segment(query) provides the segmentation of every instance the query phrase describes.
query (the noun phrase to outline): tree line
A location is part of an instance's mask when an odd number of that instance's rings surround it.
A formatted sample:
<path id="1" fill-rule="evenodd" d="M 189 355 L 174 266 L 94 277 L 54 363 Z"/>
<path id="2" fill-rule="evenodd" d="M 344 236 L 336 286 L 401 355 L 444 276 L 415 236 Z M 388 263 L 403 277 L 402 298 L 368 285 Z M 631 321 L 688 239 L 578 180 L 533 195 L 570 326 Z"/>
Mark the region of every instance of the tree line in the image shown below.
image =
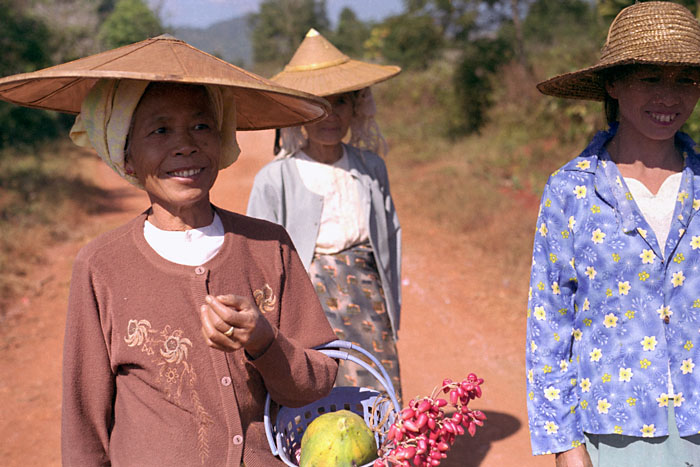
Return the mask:
<path id="1" fill-rule="evenodd" d="M 343 9 L 334 28 L 329 20 L 325 0 L 262 0 L 258 11 L 249 17 L 253 30 L 251 39 L 256 66 L 278 69 L 289 60 L 310 27 L 316 28 L 342 51 L 354 58 L 400 65 L 406 70 L 425 70 L 436 62 L 449 63 L 453 68 L 452 90 L 456 100 L 456 107 L 449 132 L 457 136 L 479 131 L 488 120 L 488 111 L 494 103 L 494 89 L 505 66 L 516 67 L 527 77 L 571 70 L 580 65 L 593 63 L 610 21 L 623 8 L 635 2 L 630 0 L 404 0 L 403 12 L 378 22 L 362 22 L 351 8 Z M 152 11 L 144 0 L 0 0 L 0 44 L 3 48 L 3 59 L 0 63 L 0 76 L 26 72 L 155 36 L 167 31 L 158 11 Z M 66 118 L 50 113 L 16 107 L 0 102 L 0 148 L 10 145 L 32 144 L 52 138 L 68 124 Z M 677 0 L 697 14 L 700 0 Z"/>

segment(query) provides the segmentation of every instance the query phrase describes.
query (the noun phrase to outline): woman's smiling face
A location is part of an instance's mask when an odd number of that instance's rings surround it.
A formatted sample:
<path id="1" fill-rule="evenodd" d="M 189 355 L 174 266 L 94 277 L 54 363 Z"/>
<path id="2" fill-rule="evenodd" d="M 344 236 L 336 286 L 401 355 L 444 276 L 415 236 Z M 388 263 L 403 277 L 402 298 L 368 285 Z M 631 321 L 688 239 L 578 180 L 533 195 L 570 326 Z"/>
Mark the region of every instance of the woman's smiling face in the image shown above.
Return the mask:
<path id="1" fill-rule="evenodd" d="M 208 95 L 204 87 L 178 84 L 154 83 L 147 88 L 132 117 L 132 128 L 129 134 L 125 168 L 136 176 L 146 190 L 152 203 L 161 207 L 173 215 L 204 209 L 210 211 L 209 192 L 217 177 L 221 152 L 221 140 L 216 118 Z"/>
<path id="2" fill-rule="evenodd" d="M 700 96 L 700 88 L 698 84 L 700 73 L 694 68 L 678 66 L 640 66 L 632 72 L 606 85 L 607 90 L 611 97 L 618 100 L 620 124 L 634 130 L 640 137 L 658 141 L 672 138 L 691 114 Z"/>

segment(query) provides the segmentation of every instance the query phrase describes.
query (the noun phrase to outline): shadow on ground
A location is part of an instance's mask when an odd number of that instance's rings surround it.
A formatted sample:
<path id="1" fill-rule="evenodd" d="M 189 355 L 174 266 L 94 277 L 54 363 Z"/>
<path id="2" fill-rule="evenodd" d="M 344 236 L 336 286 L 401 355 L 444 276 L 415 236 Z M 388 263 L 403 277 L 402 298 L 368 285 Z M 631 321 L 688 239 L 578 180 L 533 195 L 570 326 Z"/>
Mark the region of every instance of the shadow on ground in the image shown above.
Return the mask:
<path id="1" fill-rule="evenodd" d="M 516 433 L 521 426 L 521 422 L 515 417 L 505 413 L 490 411 L 484 411 L 487 417 L 487 420 L 484 426 L 478 429 L 474 437 L 471 437 L 467 434 L 457 437 L 454 444 L 448 454 L 448 456 L 441 464 L 442 467 L 473 467 L 480 466 L 494 442 L 504 439 Z"/>

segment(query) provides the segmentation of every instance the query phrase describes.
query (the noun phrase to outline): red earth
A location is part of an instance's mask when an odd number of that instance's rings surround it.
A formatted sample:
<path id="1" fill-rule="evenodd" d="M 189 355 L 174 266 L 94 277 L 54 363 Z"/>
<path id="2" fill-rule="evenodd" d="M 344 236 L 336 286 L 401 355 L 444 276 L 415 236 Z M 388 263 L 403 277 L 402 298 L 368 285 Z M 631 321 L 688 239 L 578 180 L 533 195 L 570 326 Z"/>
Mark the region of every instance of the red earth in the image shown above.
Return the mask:
<path id="1" fill-rule="evenodd" d="M 403 210 L 401 196 L 396 202 L 403 229 L 403 306 L 399 345 L 403 391 L 406 398 L 427 395 L 445 378 L 461 379 L 472 371 L 485 379 L 483 398 L 471 404 L 487 413 L 488 421 L 472 439 L 468 435 L 460 436 L 442 466 L 537 466 L 554 465 L 551 457 L 533 457 L 530 452 L 525 401 L 525 379 L 524 362 L 527 277 L 507 282 L 484 253 L 465 250 L 464 240 L 445 234 L 407 207 Z M 72 262 L 79 248 L 96 235 L 123 223 L 149 206 L 145 195 L 122 180 L 96 157 L 87 154 L 81 160 L 85 173 L 108 192 L 111 208 L 98 210 L 76 228 L 79 232 L 69 241 L 54 245 L 46 251 L 46 263 L 30 272 L 28 292 L 0 315 L 0 466 L 60 466 L 61 355 L 67 298 Z M 272 132 L 239 133 L 242 155 L 237 163 L 220 173 L 212 195 L 213 203 L 230 210 L 244 212 L 254 175 L 271 158 Z"/>

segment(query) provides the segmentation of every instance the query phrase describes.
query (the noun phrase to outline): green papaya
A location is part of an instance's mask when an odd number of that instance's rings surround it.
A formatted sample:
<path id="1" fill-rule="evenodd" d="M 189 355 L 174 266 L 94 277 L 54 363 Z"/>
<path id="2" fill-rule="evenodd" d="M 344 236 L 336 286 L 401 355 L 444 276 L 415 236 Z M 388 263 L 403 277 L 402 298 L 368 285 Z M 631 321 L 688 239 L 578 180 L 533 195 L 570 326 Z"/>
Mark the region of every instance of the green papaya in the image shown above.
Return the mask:
<path id="1" fill-rule="evenodd" d="M 362 417 L 348 410 L 341 410 L 321 415 L 312 421 L 307 427 L 302 438 L 301 446 L 300 467 L 354 467 L 363 465 L 371 462 L 377 458 L 377 448 L 373 434 L 366 424 Z"/>

